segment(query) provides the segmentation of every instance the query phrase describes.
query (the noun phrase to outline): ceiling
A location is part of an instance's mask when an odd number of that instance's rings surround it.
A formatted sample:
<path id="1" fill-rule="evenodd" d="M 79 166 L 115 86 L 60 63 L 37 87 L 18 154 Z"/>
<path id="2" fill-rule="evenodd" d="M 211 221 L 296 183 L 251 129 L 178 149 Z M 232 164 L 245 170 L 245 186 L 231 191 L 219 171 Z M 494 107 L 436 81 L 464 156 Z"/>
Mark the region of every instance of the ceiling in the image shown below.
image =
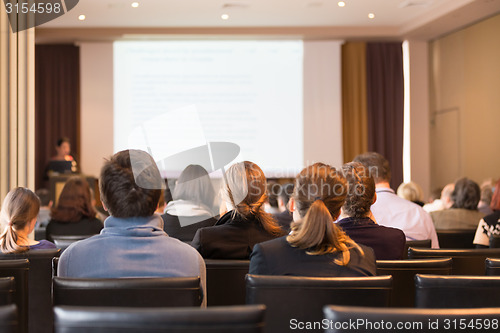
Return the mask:
<path id="1" fill-rule="evenodd" d="M 37 28 L 36 33 L 37 42 L 97 40 L 132 38 L 152 38 L 215 36 L 219 37 L 250 36 L 291 36 L 309 39 L 322 38 L 351 39 L 361 38 L 366 39 L 391 39 L 414 38 L 424 40 L 429 40 L 448 33 L 487 17 L 500 13 L 500 0 L 344 0 L 345 6 L 340 8 L 337 4 L 339 0 L 80 0 L 76 7 L 64 15 Z M 131 5 L 133 1 L 137 1 L 140 5 L 135 9 Z M 87 17 L 83 22 L 77 18 L 82 14 Z M 226 13 L 229 17 L 226 21 L 220 17 Z M 375 17 L 370 19 L 368 13 L 373 13 Z"/>

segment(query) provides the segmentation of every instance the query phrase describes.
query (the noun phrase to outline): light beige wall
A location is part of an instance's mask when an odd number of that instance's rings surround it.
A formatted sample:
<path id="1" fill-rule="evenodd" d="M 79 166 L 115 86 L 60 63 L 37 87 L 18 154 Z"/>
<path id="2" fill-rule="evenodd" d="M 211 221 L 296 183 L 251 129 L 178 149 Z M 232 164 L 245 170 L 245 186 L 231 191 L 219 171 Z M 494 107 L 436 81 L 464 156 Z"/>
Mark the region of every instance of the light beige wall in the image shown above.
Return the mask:
<path id="1" fill-rule="evenodd" d="M 500 131 L 498 127 L 500 123 L 500 14 L 489 19 L 432 42 L 430 48 L 431 128 L 430 133 L 431 143 L 431 180 L 434 187 L 452 182 L 458 177 L 468 176 L 478 182 L 490 177 L 496 178 L 500 177 L 500 158 L 497 147 L 500 140 Z"/>

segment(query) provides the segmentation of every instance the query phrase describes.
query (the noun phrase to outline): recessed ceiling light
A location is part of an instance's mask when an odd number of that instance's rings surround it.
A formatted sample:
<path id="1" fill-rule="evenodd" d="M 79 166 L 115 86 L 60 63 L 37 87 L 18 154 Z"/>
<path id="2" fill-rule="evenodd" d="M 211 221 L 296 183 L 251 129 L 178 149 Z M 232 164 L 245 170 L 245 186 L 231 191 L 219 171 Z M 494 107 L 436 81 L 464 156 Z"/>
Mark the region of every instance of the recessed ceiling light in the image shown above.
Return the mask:
<path id="1" fill-rule="evenodd" d="M 86 18 L 86 16 L 82 14 L 83 15 L 79 15 L 78 19 L 81 21 L 85 20 Z"/>
<path id="2" fill-rule="evenodd" d="M 227 14 L 222 14 L 221 17 L 223 20 L 228 20 L 229 19 L 229 15 Z"/>
<path id="3" fill-rule="evenodd" d="M 339 1 L 338 4 L 339 7 L 344 7 L 345 6 L 345 2 L 343 1 Z"/>
<path id="4" fill-rule="evenodd" d="M 136 8 L 140 5 L 139 4 L 138 2 L 134 2 L 130 5 L 134 8 Z"/>
<path id="5" fill-rule="evenodd" d="M 375 18 L 375 14 L 373 13 L 369 13 L 368 16 L 368 18 L 372 19 Z"/>

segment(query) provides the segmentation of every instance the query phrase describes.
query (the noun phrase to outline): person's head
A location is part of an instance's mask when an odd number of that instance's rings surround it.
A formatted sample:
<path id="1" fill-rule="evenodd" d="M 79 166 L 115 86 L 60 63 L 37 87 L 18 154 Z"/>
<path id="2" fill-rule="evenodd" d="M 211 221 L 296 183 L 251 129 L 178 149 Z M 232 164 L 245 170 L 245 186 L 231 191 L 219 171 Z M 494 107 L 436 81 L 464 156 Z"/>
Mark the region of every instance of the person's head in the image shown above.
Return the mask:
<path id="1" fill-rule="evenodd" d="M 353 161 L 358 162 L 362 164 L 367 168 L 370 175 L 374 178 L 375 184 L 377 184 L 385 182 L 389 183 L 391 179 L 391 169 L 388 161 L 385 157 L 378 153 L 374 152 L 366 152 L 368 153 L 361 154 L 355 157 Z"/>
<path id="2" fill-rule="evenodd" d="M 429 196 L 428 202 L 431 203 L 441 198 L 441 195 L 443 188 L 441 187 L 437 188 L 435 188 L 435 189 L 431 191 L 430 198 Z"/>
<path id="3" fill-rule="evenodd" d="M 343 214 L 350 217 L 355 217 L 359 218 L 368 216 L 370 213 L 370 207 L 376 201 L 375 184 L 374 179 L 365 171 L 367 170 L 360 162 L 351 162 L 345 164 L 343 167 L 343 173 L 348 183 L 348 188 L 349 190 L 344 204 L 342 208 Z"/>
<path id="4" fill-rule="evenodd" d="M 182 172 L 177 181 L 173 193 L 174 200 L 184 200 L 193 202 L 199 205 L 204 205 L 212 210 L 216 194 L 207 171 L 202 166 L 193 164 L 187 166 Z"/>
<path id="5" fill-rule="evenodd" d="M 416 183 L 412 181 L 409 182 L 400 184 L 400 185 L 397 190 L 397 195 L 400 197 L 409 201 L 416 202 L 422 202 L 423 198 L 423 191 L 421 187 Z"/>
<path id="6" fill-rule="evenodd" d="M 257 164 L 247 161 L 234 164 L 225 172 L 224 178 L 224 182 L 222 190 L 222 197 L 229 209 L 234 209 L 234 213 L 240 216 L 244 219 L 249 219 L 256 218 L 267 232 L 276 235 L 281 235 L 283 231 L 274 220 L 270 214 L 266 213 L 262 207 L 267 198 L 266 189 L 267 191 L 267 183 L 263 172 Z"/>
<path id="7" fill-rule="evenodd" d="M 51 219 L 63 222 L 78 222 L 83 218 L 96 216 L 96 211 L 92 202 L 92 198 L 90 188 L 85 178 L 76 176 L 68 179 L 61 192 L 57 201 L 57 205 L 51 209 Z"/>
<path id="8" fill-rule="evenodd" d="M 480 200 L 481 203 L 486 206 L 489 206 L 491 203 L 492 198 L 493 194 L 493 187 L 491 182 L 486 182 L 482 184 L 480 188 L 481 189 Z"/>
<path id="9" fill-rule="evenodd" d="M 287 210 L 288 205 L 289 201 L 290 198 L 293 193 L 294 186 L 292 183 L 282 184 L 278 195 L 278 207 L 279 205 L 281 211 L 283 211 Z"/>
<path id="10" fill-rule="evenodd" d="M 442 191 L 441 194 L 440 200 L 441 200 L 446 210 L 452 207 L 453 203 L 452 195 L 455 188 L 455 184 L 454 183 L 450 183 L 445 186 Z"/>
<path id="11" fill-rule="evenodd" d="M 455 187 L 452 193 L 452 197 L 453 203 L 452 208 L 462 208 L 470 210 L 476 210 L 480 199 L 480 189 L 479 185 L 475 182 L 467 178 L 462 178 L 455 182 Z"/>
<path id="12" fill-rule="evenodd" d="M 279 189 L 282 187 L 275 181 L 271 181 L 273 182 L 268 182 L 267 187 L 267 197 L 268 195 L 267 201 L 269 205 L 272 209 L 279 209 L 278 198 Z"/>
<path id="13" fill-rule="evenodd" d="M 294 221 L 291 225 L 291 234 L 286 238 L 291 246 L 306 250 L 308 255 L 321 255 L 329 253 L 340 253 L 341 257 L 334 262 L 340 265 L 347 265 L 350 259 L 349 248 L 355 248 L 363 253 L 359 246 L 348 237 L 334 222 L 337 218 L 344 203 L 348 190 L 347 182 L 343 175 L 331 166 L 319 162 L 302 170 L 296 177 L 294 191 L 290 203 L 290 207 L 293 212 Z"/>
<path id="14" fill-rule="evenodd" d="M 36 190 L 35 194 L 37 195 L 41 203 L 41 207 L 47 207 L 51 206 L 50 193 L 47 189 L 43 188 Z"/>
<path id="15" fill-rule="evenodd" d="M 498 210 L 500 210 L 500 179 L 499 179 L 496 184 L 494 188 L 493 194 L 490 206 L 491 209 L 495 211 Z"/>
<path id="16" fill-rule="evenodd" d="M 71 151 L 71 147 L 69 138 L 65 137 L 61 137 L 63 138 L 58 139 L 56 143 L 56 149 L 58 156 L 65 157 L 63 156 L 69 155 Z"/>
<path id="17" fill-rule="evenodd" d="M 32 231 L 35 226 L 40 206 L 40 200 L 32 191 L 26 188 L 19 187 L 10 191 L 5 198 L 3 202 L 0 214 L 1 223 L 4 227 L 4 231 L 0 235 L 0 250 L 4 253 L 13 253 L 26 251 L 29 248 L 20 246 L 17 243 L 19 237 L 18 234 L 22 229 L 27 234 Z"/>
<path id="18" fill-rule="evenodd" d="M 153 158 L 146 152 L 139 150 L 125 150 L 117 153 L 104 163 L 101 171 L 99 184 L 101 199 L 105 208 L 112 216 L 124 218 L 133 217 L 145 217 L 153 215 L 157 207 L 164 182 Z"/>

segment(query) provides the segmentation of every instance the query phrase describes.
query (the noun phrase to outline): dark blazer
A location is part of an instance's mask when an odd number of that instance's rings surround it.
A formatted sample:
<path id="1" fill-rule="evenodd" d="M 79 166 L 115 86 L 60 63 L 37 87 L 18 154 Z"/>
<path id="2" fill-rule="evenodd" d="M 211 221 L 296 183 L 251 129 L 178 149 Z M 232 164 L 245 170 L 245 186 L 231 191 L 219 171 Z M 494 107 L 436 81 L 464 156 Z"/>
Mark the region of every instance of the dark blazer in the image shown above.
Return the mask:
<path id="1" fill-rule="evenodd" d="M 341 219 L 337 224 L 341 229 L 345 231 L 347 235 L 357 243 L 371 247 L 374 251 L 377 260 L 398 260 L 403 258 L 403 253 L 405 248 L 406 240 L 404 232 L 400 229 L 389 227 L 379 225 L 369 218 L 350 218 Z"/>
<path id="2" fill-rule="evenodd" d="M 245 220 L 237 214 L 233 217 L 233 211 L 230 211 L 221 217 L 215 226 L 202 228 L 197 231 L 191 244 L 204 258 L 213 259 L 248 259 L 255 244 L 272 239 L 276 237 L 267 232 L 256 219 L 251 219 Z"/>
<path id="3" fill-rule="evenodd" d="M 362 245 L 360 246 L 364 252 L 364 257 L 356 250 L 350 250 L 350 256 L 351 258 L 347 266 L 341 266 L 336 264 L 334 260 L 339 257 L 339 253 L 334 253 L 322 255 L 308 255 L 305 250 L 293 247 L 286 241 L 286 236 L 261 243 L 256 245 L 250 257 L 250 264 L 249 273 L 263 275 L 283 275 L 302 276 L 325 277 L 376 276 L 376 270 L 375 257 L 372 249 Z"/>
<path id="4" fill-rule="evenodd" d="M 99 234 L 103 227 L 103 223 L 99 219 L 95 218 L 88 218 L 86 217 L 77 222 L 63 222 L 54 220 L 50 220 L 46 228 L 46 235 L 47 240 L 53 242 L 52 235 L 64 236 L 69 235 L 92 235 Z"/>
<path id="5" fill-rule="evenodd" d="M 199 228 L 214 226 L 218 219 L 207 215 L 207 216 L 184 217 L 186 226 L 182 227 L 177 216 L 166 213 L 161 216 L 164 223 L 163 230 L 171 237 L 176 238 L 184 242 L 191 242 L 195 234 Z"/>

